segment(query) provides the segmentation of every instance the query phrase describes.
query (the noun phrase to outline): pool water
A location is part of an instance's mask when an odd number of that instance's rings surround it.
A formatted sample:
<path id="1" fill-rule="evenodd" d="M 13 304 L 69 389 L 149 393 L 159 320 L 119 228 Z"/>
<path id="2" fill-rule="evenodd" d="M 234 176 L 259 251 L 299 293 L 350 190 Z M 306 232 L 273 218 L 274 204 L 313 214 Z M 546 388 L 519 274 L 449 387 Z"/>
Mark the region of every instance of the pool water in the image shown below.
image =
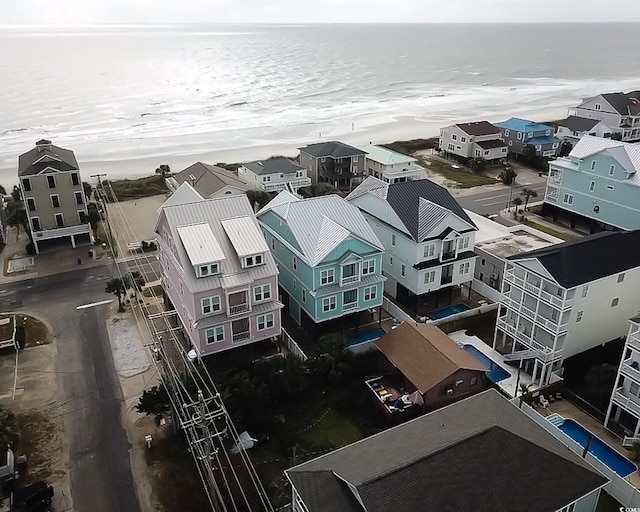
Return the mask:
<path id="1" fill-rule="evenodd" d="M 429 313 L 429 317 L 436 320 L 469 310 L 469 306 L 463 303 L 458 303 L 441 309 L 435 310 Z"/>
<path id="2" fill-rule="evenodd" d="M 589 452 L 620 476 L 625 477 L 637 471 L 638 467 L 621 454 L 602 441 L 598 437 L 594 436 L 589 447 Z M 558 428 L 583 447 L 585 447 L 590 433 L 582 425 L 571 419 L 566 419 Z"/>
<path id="3" fill-rule="evenodd" d="M 469 353 L 486 367 L 489 371 L 487 376 L 492 382 L 497 383 L 510 377 L 512 375 L 473 346 L 465 343 L 462 348 Z"/>
<path id="4" fill-rule="evenodd" d="M 385 335 L 386 333 L 384 329 L 380 328 L 376 328 L 376 329 L 359 334 L 350 338 L 347 345 L 350 346 L 354 346 L 366 342 L 376 340 Z"/>

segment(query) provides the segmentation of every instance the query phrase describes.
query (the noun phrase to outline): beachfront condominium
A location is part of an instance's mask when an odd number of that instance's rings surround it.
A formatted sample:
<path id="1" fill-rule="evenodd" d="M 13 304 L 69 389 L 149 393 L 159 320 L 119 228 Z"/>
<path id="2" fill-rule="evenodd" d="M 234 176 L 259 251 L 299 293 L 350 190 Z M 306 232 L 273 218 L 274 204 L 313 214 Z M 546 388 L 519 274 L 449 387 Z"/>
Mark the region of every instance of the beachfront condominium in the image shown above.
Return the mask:
<path id="1" fill-rule="evenodd" d="M 423 168 L 417 164 L 417 159 L 377 145 L 370 144 L 360 148 L 367 153 L 365 158 L 366 166 L 366 175 L 375 177 L 387 183 L 397 183 L 417 179 L 425 178 L 425 173 Z"/>
<path id="2" fill-rule="evenodd" d="M 518 155 L 526 155 L 526 147 L 530 146 L 534 149 L 536 155 L 544 157 L 552 157 L 556 155 L 561 141 L 554 134 L 554 127 L 520 118 L 511 118 L 503 122 L 494 124 L 501 131 L 503 140 L 508 145 L 508 153 Z"/>
<path id="3" fill-rule="evenodd" d="M 449 288 L 456 287 L 464 283 L 469 284 L 473 279 L 476 256 L 473 252 L 476 226 L 448 191 L 435 183 L 425 179 L 392 184 L 383 182 L 373 177 L 369 177 L 347 196 L 347 200 L 362 211 L 367 221 L 385 249 L 382 268 L 386 278 L 384 291 L 404 303 Z"/>
<path id="4" fill-rule="evenodd" d="M 268 159 L 244 163 L 238 168 L 238 176 L 253 188 L 275 193 L 285 190 L 296 193 L 299 188 L 311 185 L 311 180 L 307 175 L 307 168 L 303 167 L 287 158 L 281 157 L 273 157 Z"/>
<path id="5" fill-rule="evenodd" d="M 350 189 L 355 184 L 359 183 L 365 173 L 365 158 L 366 152 L 338 141 L 330 141 L 313 144 L 300 148 L 300 165 L 306 168 L 313 184 L 326 182 L 340 189 Z"/>
<path id="6" fill-rule="evenodd" d="M 508 146 L 502 139 L 501 131 L 497 127 L 486 121 L 478 121 L 467 123 L 460 123 L 441 128 L 439 140 L 439 151 L 448 156 L 453 156 L 468 160 L 475 158 L 481 158 L 489 162 L 500 162 L 508 156 Z"/>
<path id="7" fill-rule="evenodd" d="M 278 300 L 278 270 L 253 213 L 246 195 L 232 195 L 220 198 L 204 199 L 188 183 L 184 183 L 161 207 L 155 230 L 158 242 L 162 284 L 168 309 L 176 313 L 185 336 L 199 355 L 205 356 L 276 337 L 280 334 L 280 310 L 282 305 Z"/>
<path id="8" fill-rule="evenodd" d="M 568 108 L 568 115 L 591 119 L 596 119 L 601 121 L 610 128 L 612 133 L 618 135 L 622 141 L 631 142 L 640 140 L 640 90 L 627 93 L 620 92 L 600 94 L 596 96 L 584 99 L 579 106 Z"/>
<path id="9" fill-rule="evenodd" d="M 332 195 L 302 199 L 284 190 L 256 214 L 280 271 L 279 281 L 283 294 L 283 302 L 287 302 L 290 314 L 298 324 L 313 328 L 319 323 L 382 306 L 384 278 L 381 273 L 382 255 L 384 248 L 358 209 L 337 195 Z"/>
<path id="10" fill-rule="evenodd" d="M 78 164 L 73 151 L 53 145 L 51 141 L 42 139 L 38 141 L 33 149 L 19 156 L 18 161 L 18 175 L 22 197 L 35 249 L 38 254 L 50 241 L 58 239 L 68 239 L 74 249 L 78 243 L 91 243 L 93 238 L 91 228 L 87 218 L 87 203 Z"/>
<path id="11" fill-rule="evenodd" d="M 638 313 L 638 289 L 640 285 L 640 253 L 633 249 L 640 245 L 640 231 L 624 232 L 604 232 L 521 254 L 508 258 L 505 271 L 493 347 L 505 355 L 505 360 L 522 361 L 524 370 L 532 376 L 532 381 L 544 385 L 550 381 L 552 373 L 560 370 L 565 359 L 624 336 L 626 332 L 628 319 Z"/>
<path id="12" fill-rule="evenodd" d="M 640 146 L 628 143 L 586 135 L 576 144 L 567 157 L 559 158 L 549 163 L 549 172 L 544 200 L 545 213 L 551 213 L 556 217 L 560 214 L 569 215 L 573 227 L 579 219 L 587 220 L 591 226 L 592 232 L 604 229 L 618 229 L 629 230 L 640 229 Z"/>

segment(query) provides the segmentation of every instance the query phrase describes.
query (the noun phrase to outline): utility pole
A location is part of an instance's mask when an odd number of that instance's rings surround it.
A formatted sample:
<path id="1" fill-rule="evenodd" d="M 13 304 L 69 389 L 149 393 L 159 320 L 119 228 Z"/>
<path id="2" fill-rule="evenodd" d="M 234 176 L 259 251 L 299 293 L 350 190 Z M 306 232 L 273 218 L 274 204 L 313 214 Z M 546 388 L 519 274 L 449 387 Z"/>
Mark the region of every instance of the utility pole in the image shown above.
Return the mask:
<path id="1" fill-rule="evenodd" d="M 117 254 L 117 248 L 114 242 L 113 231 L 112 231 L 105 200 L 104 187 L 103 189 L 101 178 L 108 175 L 104 173 L 101 174 L 99 173 L 89 176 L 93 178 L 97 178 L 98 182 L 98 186 L 96 188 L 96 195 L 98 203 L 101 207 L 104 214 L 104 218 L 106 225 L 106 233 L 108 240 L 113 252 Z"/>
<path id="2" fill-rule="evenodd" d="M 96 190 L 99 191 L 103 188 L 102 187 L 101 178 L 107 176 L 107 174 L 104 173 L 100 174 L 90 175 L 90 177 L 95 178 L 97 178 L 98 182 L 98 186 Z M 99 194 L 98 196 L 99 200 L 101 197 Z"/>

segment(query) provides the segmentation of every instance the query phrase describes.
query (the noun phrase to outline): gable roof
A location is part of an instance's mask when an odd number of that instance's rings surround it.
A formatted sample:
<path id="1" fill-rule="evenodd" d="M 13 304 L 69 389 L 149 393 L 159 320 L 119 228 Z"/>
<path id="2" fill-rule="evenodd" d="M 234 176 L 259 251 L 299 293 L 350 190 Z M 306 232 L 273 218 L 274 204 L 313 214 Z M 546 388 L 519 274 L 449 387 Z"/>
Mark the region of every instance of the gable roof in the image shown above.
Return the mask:
<path id="1" fill-rule="evenodd" d="M 320 263 L 329 253 L 350 236 L 360 239 L 375 249 L 383 252 L 384 248 L 358 208 L 336 195 L 332 195 L 301 199 L 287 192 L 283 191 L 257 213 L 258 218 L 271 210 L 286 223 L 299 245 L 306 263 L 313 267 Z"/>
<path id="2" fill-rule="evenodd" d="M 158 211 L 160 211 L 162 207 L 199 201 L 204 199 L 190 184 L 189 182 L 183 182 L 178 188 L 162 205 Z"/>
<path id="3" fill-rule="evenodd" d="M 597 119 L 591 119 L 575 116 L 570 116 L 565 119 L 558 122 L 559 126 L 562 126 L 567 128 L 574 132 L 579 132 L 588 131 L 595 127 L 601 121 Z"/>
<path id="4" fill-rule="evenodd" d="M 459 510 L 481 512 L 497 511 L 522 512 L 558 510 L 607 483 L 606 479 L 581 458 L 503 397 L 495 390 L 491 389 L 285 471 L 310 512 L 333 510 L 344 512 L 422 512 L 426 510 Z M 362 502 L 362 506 L 348 496 L 347 489 Z M 331 483 L 330 472 L 336 481 Z"/>
<path id="5" fill-rule="evenodd" d="M 78 170 L 79 168 L 76 158 L 72 150 L 62 148 L 54 145 L 49 140 L 43 139 L 37 142 L 35 147 L 18 157 L 18 175 L 23 176 L 34 175 L 38 174 L 48 167 L 64 172 L 69 171 Z"/>
<path id="6" fill-rule="evenodd" d="M 481 372 L 489 371 L 480 362 L 460 347 L 440 329 L 436 326 L 404 322 L 383 336 L 375 342 L 376 346 L 386 357 L 421 393 L 425 393 L 456 373 L 459 369 L 474 370 Z"/>
<path id="7" fill-rule="evenodd" d="M 629 172 L 638 172 L 640 175 L 640 145 L 618 141 L 606 138 L 584 135 L 576 144 L 568 155 L 573 158 L 583 159 L 603 151 L 609 151 L 612 156 Z"/>
<path id="8" fill-rule="evenodd" d="M 406 164 L 408 165 L 417 162 L 417 159 L 407 155 L 402 154 L 384 147 L 371 144 L 367 146 L 362 146 L 362 151 L 367 153 L 366 158 L 381 164 L 382 165 Z"/>
<path id="9" fill-rule="evenodd" d="M 395 219 L 401 222 L 402 226 L 394 226 L 410 235 L 414 241 L 419 242 L 423 241 L 439 223 L 452 213 L 468 226 L 469 231 L 477 229 L 473 222 L 447 189 L 427 179 L 415 180 L 399 183 L 386 183 L 370 175 L 360 185 L 347 196 L 347 201 L 353 201 L 360 197 L 368 194 L 379 198 L 385 201 L 393 212 Z M 363 203 L 358 201 L 358 206 L 372 215 L 378 215 L 373 210 L 369 211 Z M 388 214 L 384 221 L 393 220 Z M 434 233 L 435 237 L 440 233 Z"/>
<path id="10" fill-rule="evenodd" d="M 487 121 L 481 121 L 466 123 L 459 123 L 455 125 L 466 133 L 472 136 L 480 136 L 496 134 L 500 134 L 500 130 L 495 126 Z"/>
<path id="11" fill-rule="evenodd" d="M 620 92 L 610 93 L 606 93 L 599 95 L 613 107 L 615 111 L 624 116 L 633 115 L 640 115 L 640 103 L 638 103 L 639 98 L 638 95 L 638 91 L 628 93 Z"/>
<path id="12" fill-rule="evenodd" d="M 494 124 L 499 128 L 512 130 L 518 132 L 530 132 L 551 130 L 553 134 L 553 127 L 547 125 L 524 119 L 513 117 L 505 121 L 498 123 Z"/>
<path id="13" fill-rule="evenodd" d="M 292 174 L 300 170 L 304 170 L 305 168 L 286 158 L 271 158 L 269 159 L 250 162 L 242 164 L 245 167 L 257 175 L 284 174 Z"/>
<path id="14" fill-rule="evenodd" d="M 244 190 L 249 190 L 250 186 L 243 181 L 234 173 L 228 170 L 215 166 L 200 162 L 196 162 L 185 169 L 173 175 L 172 178 L 180 185 L 186 182 L 192 185 L 203 197 L 208 198 L 226 186 L 232 186 Z"/>
<path id="15" fill-rule="evenodd" d="M 314 157 L 324 157 L 341 158 L 355 156 L 364 155 L 368 152 L 362 150 L 338 141 L 328 141 L 309 145 L 297 149 L 305 153 Z"/>
<path id="16" fill-rule="evenodd" d="M 509 260 L 517 261 L 535 258 L 563 288 L 571 288 L 626 271 L 640 266 L 640 253 L 630 248 L 640 247 L 640 230 L 634 231 L 607 231 L 509 257 Z"/>

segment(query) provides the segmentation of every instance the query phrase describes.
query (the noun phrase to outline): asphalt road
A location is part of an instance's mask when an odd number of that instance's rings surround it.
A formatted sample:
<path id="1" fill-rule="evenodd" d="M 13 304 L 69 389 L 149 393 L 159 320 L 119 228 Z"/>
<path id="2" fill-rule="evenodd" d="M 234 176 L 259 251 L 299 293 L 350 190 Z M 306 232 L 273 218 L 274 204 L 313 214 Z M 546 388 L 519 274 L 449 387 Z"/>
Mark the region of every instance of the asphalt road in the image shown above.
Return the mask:
<path id="1" fill-rule="evenodd" d="M 123 275 L 129 272 L 138 271 L 143 275 L 147 283 L 154 281 L 160 278 L 161 270 L 161 266 L 159 261 L 156 256 L 157 253 L 153 252 L 133 257 L 130 257 L 118 260 L 120 271 Z"/>
<path id="2" fill-rule="evenodd" d="M 20 310 L 31 312 L 45 319 L 52 325 L 57 341 L 56 371 L 62 409 L 54 413 L 63 416 L 65 437 L 69 445 L 71 490 L 75 510 L 98 512 L 139 512 L 139 506 L 130 467 L 129 444 L 120 420 L 122 397 L 112 358 L 110 345 L 105 325 L 106 305 L 100 305 L 77 310 L 77 306 L 103 301 L 110 298 L 104 291 L 105 282 L 111 277 L 112 265 L 72 272 L 4 285 L 0 294 L 0 307 L 1 311 Z"/>

